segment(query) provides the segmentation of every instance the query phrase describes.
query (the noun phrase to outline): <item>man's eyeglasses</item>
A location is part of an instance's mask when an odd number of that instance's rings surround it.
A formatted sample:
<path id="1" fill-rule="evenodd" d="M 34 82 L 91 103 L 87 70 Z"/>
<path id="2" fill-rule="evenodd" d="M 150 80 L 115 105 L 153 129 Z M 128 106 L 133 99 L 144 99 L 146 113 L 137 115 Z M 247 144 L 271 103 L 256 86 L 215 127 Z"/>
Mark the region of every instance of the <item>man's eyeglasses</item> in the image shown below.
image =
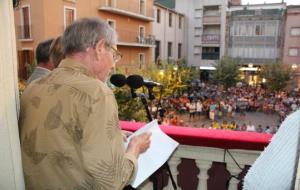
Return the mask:
<path id="1" fill-rule="evenodd" d="M 119 61 L 120 61 L 123 56 L 120 52 L 111 45 L 107 44 L 107 46 L 113 50 L 113 59 L 115 63 Z"/>

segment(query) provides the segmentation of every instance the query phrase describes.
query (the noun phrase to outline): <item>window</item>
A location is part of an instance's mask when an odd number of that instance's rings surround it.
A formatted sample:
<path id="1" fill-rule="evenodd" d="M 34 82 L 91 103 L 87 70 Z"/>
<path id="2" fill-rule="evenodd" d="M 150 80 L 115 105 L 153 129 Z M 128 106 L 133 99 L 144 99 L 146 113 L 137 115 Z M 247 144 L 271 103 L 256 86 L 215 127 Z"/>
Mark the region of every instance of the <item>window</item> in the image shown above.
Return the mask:
<path id="1" fill-rule="evenodd" d="M 202 9 L 195 9 L 194 14 L 195 12 L 195 16 L 193 17 L 197 18 L 201 18 L 202 13 Z"/>
<path id="2" fill-rule="evenodd" d="M 161 15 L 160 9 L 157 9 L 157 15 L 156 19 L 157 23 L 160 23 L 160 13 Z"/>
<path id="3" fill-rule="evenodd" d="M 300 27 L 292 27 L 290 31 L 290 35 L 293 36 L 300 36 Z"/>
<path id="4" fill-rule="evenodd" d="M 182 27 L 182 18 L 183 17 L 179 16 L 179 29 L 183 28 Z"/>
<path id="5" fill-rule="evenodd" d="M 172 13 L 169 13 L 169 27 L 172 27 Z"/>
<path id="6" fill-rule="evenodd" d="M 140 70 L 142 68 L 145 63 L 145 54 L 143 53 L 139 53 L 139 64 Z"/>
<path id="7" fill-rule="evenodd" d="M 178 43 L 178 59 L 182 58 L 181 57 L 182 45 L 181 43 Z"/>
<path id="8" fill-rule="evenodd" d="M 172 57 L 172 42 L 168 42 L 168 58 L 171 57 Z"/>
<path id="9" fill-rule="evenodd" d="M 201 46 L 194 46 L 194 54 L 197 55 L 201 53 Z"/>
<path id="10" fill-rule="evenodd" d="M 155 46 L 156 44 L 155 49 L 155 59 L 157 62 L 158 57 L 159 59 L 160 53 L 160 41 L 156 40 L 158 41 L 155 41 Z"/>
<path id="11" fill-rule="evenodd" d="M 289 48 L 288 55 L 291 56 L 298 56 L 299 54 L 299 49 L 297 48 Z"/>
<path id="12" fill-rule="evenodd" d="M 107 22 L 110 26 L 111 27 L 114 29 L 115 29 L 115 21 L 113 20 L 108 19 Z"/>
<path id="13" fill-rule="evenodd" d="M 30 39 L 31 37 L 31 26 L 30 13 L 30 9 L 29 5 L 27 5 L 22 7 L 20 12 L 21 14 L 21 22 L 20 31 L 21 29 L 20 34 L 20 39 Z"/>
<path id="14" fill-rule="evenodd" d="M 139 26 L 139 34 L 138 39 L 139 43 L 145 43 L 145 27 L 143 26 Z"/>
<path id="15" fill-rule="evenodd" d="M 106 5 L 110 7 L 114 7 L 115 3 L 115 0 L 106 0 Z"/>
<path id="16" fill-rule="evenodd" d="M 140 14 L 146 15 L 145 14 L 145 0 L 140 0 L 140 8 L 139 6 Z"/>
<path id="17" fill-rule="evenodd" d="M 256 24 L 255 27 L 255 35 L 261 36 L 265 34 L 265 25 L 263 24 Z M 241 31 L 240 31 L 239 35 L 243 35 Z M 241 25 L 240 28 L 242 29 Z"/>
<path id="18" fill-rule="evenodd" d="M 139 34 L 141 38 L 144 38 L 145 36 L 145 27 L 143 26 L 139 26 Z"/>
<path id="19" fill-rule="evenodd" d="M 65 28 L 74 22 L 76 17 L 76 9 L 72 7 L 64 7 L 64 26 Z"/>
<path id="20" fill-rule="evenodd" d="M 194 36 L 197 37 L 201 36 L 201 28 L 199 27 L 195 27 L 195 29 Z"/>

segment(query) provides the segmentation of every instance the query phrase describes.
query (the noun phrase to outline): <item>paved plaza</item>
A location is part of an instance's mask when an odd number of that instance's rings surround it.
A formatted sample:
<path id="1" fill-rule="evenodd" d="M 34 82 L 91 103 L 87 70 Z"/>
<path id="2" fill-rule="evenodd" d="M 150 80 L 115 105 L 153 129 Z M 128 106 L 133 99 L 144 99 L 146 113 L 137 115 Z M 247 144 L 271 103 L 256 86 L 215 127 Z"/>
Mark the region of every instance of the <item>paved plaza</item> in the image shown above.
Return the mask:
<path id="1" fill-rule="evenodd" d="M 222 124 L 223 121 L 232 122 L 230 121 L 235 121 L 238 125 L 242 125 L 243 123 L 248 124 L 250 120 L 255 126 L 262 125 L 262 126 L 264 130 L 266 126 L 277 125 L 275 126 L 280 125 L 279 120 L 279 118 L 277 114 L 268 114 L 260 112 L 246 112 L 246 113 L 245 117 L 240 116 L 239 112 L 232 118 L 225 117 L 215 120 Z M 211 120 L 206 117 L 208 116 L 203 115 L 199 116 L 195 116 L 195 118 L 190 119 L 188 114 L 181 114 L 183 115 L 179 115 L 179 118 L 183 120 L 185 124 L 185 126 L 196 127 L 200 127 L 204 124 L 207 129 L 211 124 Z"/>

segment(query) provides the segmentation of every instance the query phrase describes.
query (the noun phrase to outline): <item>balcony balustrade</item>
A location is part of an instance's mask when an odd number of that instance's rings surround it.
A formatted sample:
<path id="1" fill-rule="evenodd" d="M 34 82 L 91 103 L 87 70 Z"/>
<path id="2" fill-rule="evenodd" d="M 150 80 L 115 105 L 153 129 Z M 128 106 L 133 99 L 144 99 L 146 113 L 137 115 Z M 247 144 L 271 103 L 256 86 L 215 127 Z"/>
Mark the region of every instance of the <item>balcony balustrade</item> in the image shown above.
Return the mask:
<path id="1" fill-rule="evenodd" d="M 197 128 L 166 126 L 161 126 L 161 129 L 172 138 L 180 143 L 180 145 L 170 158 L 168 162 L 172 174 L 176 182 L 178 189 L 187 190 L 217 190 L 225 190 L 227 181 L 229 184 L 229 190 L 237 190 L 242 188 L 242 182 L 247 171 L 270 141 L 272 135 L 267 134 L 246 132 L 218 130 Z M 165 190 L 172 190 L 173 188 L 170 180 L 164 169 L 161 169 L 157 172 L 155 174 L 158 180 L 158 184 Z M 142 123 L 126 122 L 122 121 L 120 124 L 123 130 L 135 131 L 145 124 Z M 152 182 L 148 180 L 139 187 L 140 190 L 153 190 Z M 229 181 L 229 178 L 233 175 L 238 178 L 233 178 Z"/>
<path id="2" fill-rule="evenodd" d="M 220 57 L 220 53 L 216 52 L 207 53 L 203 52 L 202 53 L 202 59 L 211 60 L 218 60 Z"/>
<path id="3" fill-rule="evenodd" d="M 203 17 L 203 25 L 217 24 L 221 24 L 221 18 L 219 13 L 217 13 L 212 15 L 210 14 L 204 14 Z"/>
<path id="4" fill-rule="evenodd" d="M 154 13 L 153 9 L 149 9 L 145 3 L 145 6 L 141 8 L 139 3 L 135 3 L 129 0 L 115 1 L 117 0 L 100 0 L 100 5 L 99 10 L 104 11 L 111 12 L 117 14 L 131 17 L 147 21 L 154 21 Z"/>
<path id="5" fill-rule="evenodd" d="M 220 35 L 216 34 L 205 34 L 203 35 L 202 36 L 202 43 L 205 44 L 220 44 Z"/>
<path id="6" fill-rule="evenodd" d="M 128 30 L 118 29 L 115 31 L 117 31 L 119 38 L 119 44 L 117 45 L 125 44 L 130 45 L 130 44 L 134 46 L 147 46 L 151 47 L 155 45 L 155 36 L 154 36 L 150 34 L 142 35 L 137 32 L 135 32 Z"/>

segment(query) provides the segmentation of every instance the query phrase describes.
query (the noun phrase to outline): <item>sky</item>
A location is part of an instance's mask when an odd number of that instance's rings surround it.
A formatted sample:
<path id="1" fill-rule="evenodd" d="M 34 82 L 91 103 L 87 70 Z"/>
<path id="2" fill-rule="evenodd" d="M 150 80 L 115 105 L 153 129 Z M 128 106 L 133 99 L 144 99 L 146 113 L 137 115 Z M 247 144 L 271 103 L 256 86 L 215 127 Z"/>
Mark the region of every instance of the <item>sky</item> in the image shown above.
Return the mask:
<path id="1" fill-rule="evenodd" d="M 263 4 L 264 2 L 269 3 L 281 3 L 282 1 L 283 0 L 242 0 L 242 4 Z M 284 2 L 288 3 L 286 4 L 289 5 L 300 5 L 300 0 L 284 0 Z"/>

